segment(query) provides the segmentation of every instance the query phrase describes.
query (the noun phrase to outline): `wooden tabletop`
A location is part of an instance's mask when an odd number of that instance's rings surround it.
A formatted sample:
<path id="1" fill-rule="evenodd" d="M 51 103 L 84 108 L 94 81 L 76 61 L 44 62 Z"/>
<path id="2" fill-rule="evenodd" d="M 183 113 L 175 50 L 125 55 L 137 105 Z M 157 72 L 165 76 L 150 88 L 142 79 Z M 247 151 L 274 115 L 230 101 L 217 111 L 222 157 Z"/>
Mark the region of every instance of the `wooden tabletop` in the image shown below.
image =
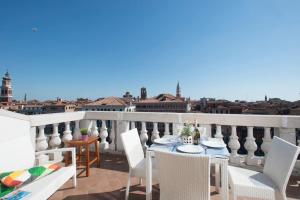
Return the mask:
<path id="1" fill-rule="evenodd" d="M 95 136 L 89 136 L 87 141 L 81 140 L 75 140 L 65 141 L 66 144 L 71 145 L 76 145 L 76 146 L 88 144 L 94 143 L 97 139 L 98 140 L 99 137 Z"/>

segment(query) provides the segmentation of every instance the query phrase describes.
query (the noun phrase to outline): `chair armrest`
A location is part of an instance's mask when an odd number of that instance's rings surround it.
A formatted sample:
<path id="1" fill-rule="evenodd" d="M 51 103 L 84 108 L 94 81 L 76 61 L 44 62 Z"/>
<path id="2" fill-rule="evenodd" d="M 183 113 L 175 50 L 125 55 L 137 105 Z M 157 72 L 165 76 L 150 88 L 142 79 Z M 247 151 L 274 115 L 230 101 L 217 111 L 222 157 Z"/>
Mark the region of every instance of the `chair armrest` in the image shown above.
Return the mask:
<path id="1" fill-rule="evenodd" d="M 53 149 L 41 151 L 35 153 L 36 157 L 37 155 L 46 154 L 58 152 L 71 152 L 72 160 L 72 165 L 76 167 L 76 152 L 75 148 L 71 147 L 69 148 L 63 148 Z"/>

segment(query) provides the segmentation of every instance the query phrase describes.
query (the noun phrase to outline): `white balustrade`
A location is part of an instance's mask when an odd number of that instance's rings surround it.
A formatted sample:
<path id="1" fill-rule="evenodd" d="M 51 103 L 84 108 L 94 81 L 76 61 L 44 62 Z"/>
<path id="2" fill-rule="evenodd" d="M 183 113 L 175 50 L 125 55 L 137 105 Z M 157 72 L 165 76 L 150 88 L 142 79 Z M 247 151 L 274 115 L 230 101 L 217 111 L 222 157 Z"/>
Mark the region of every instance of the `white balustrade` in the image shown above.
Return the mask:
<path id="1" fill-rule="evenodd" d="M 142 126 L 140 135 L 140 139 L 143 147 L 146 148 L 147 148 L 147 144 L 146 144 L 148 140 L 148 136 L 146 126 L 146 122 L 142 122 Z"/>
<path id="2" fill-rule="evenodd" d="M 131 123 L 131 129 L 135 129 L 136 128 L 135 123 L 135 121 L 131 121 L 130 125 Z"/>
<path id="3" fill-rule="evenodd" d="M 230 147 L 231 151 L 230 160 L 232 163 L 236 163 L 240 164 L 241 163 L 241 159 L 239 153 L 238 155 L 238 151 L 240 148 L 240 144 L 238 139 L 239 139 L 237 135 L 237 127 L 235 126 L 231 126 L 231 129 L 232 131 L 228 145 Z"/>
<path id="4" fill-rule="evenodd" d="M 217 125 L 216 127 L 216 131 L 215 138 L 222 139 L 223 139 L 222 128 L 222 126 L 221 125 Z"/>
<path id="5" fill-rule="evenodd" d="M 116 122 L 113 120 L 112 119 L 111 124 L 110 136 L 111 144 L 109 145 L 109 149 L 113 151 L 117 150 L 116 149 L 115 141 L 116 135 L 116 131 L 115 126 Z"/>
<path id="6" fill-rule="evenodd" d="M 249 165 L 258 165 L 260 164 L 258 160 L 255 156 L 254 154 L 257 149 L 257 145 L 255 141 L 255 139 L 253 133 L 253 128 L 254 127 L 251 126 L 247 127 L 247 135 L 245 145 L 244 143 L 245 148 L 248 152 L 246 159 L 246 163 Z"/>
<path id="7" fill-rule="evenodd" d="M 200 126 L 203 127 L 204 127 L 206 132 L 205 133 L 207 137 L 212 137 L 212 131 L 211 131 L 212 129 L 212 125 L 210 124 L 204 124 Z"/>
<path id="8" fill-rule="evenodd" d="M 78 120 L 76 121 L 75 122 L 75 127 L 73 136 L 74 140 L 80 140 L 81 138 L 80 125 L 80 121 Z"/>
<path id="9" fill-rule="evenodd" d="M 61 144 L 60 133 L 59 135 L 58 128 L 58 124 L 56 123 L 57 124 L 53 124 L 53 132 L 51 136 L 50 142 L 49 143 L 52 149 L 54 149 L 58 148 Z M 61 152 L 54 152 L 56 153 L 50 154 L 50 159 L 55 161 L 57 162 L 62 161 L 63 158 Z"/>
<path id="10" fill-rule="evenodd" d="M 152 142 L 156 139 L 160 138 L 158 128 L 158 124 L 159 123 L 155 122 L 153 124 L 153 129 L 151 139 Z"/>
<path id="11" fill-rule="evenodd" d="M 39 151 L 43 151 L 47 149 L 48 148 L 48 144 L 47 139 L 45 135 L 44 130 L 45 126 L 40 126 L 38 127 L 39 129 L 39 133 L 37 138 L 36 139 L 36 150 Z M 40 154 L 37 159 L 37 164 L 40 165 L 44 164 L 45 163 L 49 160 L 49 156 L 44 154 Z"/>
<path id="12" fill-rule="evenodd" d="M 58 123 L 65 123 L 65 130 L 63 133 L 62 141 L 66 141 L 72 139 L 72 133 L 70 129 L 70 122 L 75 120 L 75 128 L 73 134 L 73 139 L 81 139 L 80 127 L 84 127 L 88 126 L 91 135 L 96 134 L 100 131 L 100 136 L 102 141 L 100 145 L 102 149 L 109 149 L 113 151 L 122 151 L 122 145 L 119 138 L 121 133 L 127 130 L 131 127 L 131 129 L 135 128 L 137 121 L 142 123 L 140 134 L 141 143 L 145 148 L 149 137 L 146 122 L 153 123 L 153 130 L 151 140 L 159 137 L 158 125 L 161 123 L 165 125 L 164 135 L 169 135 L 171 131 L 175 135 L 180 135 L 183 122 L 191 121 L 195 121 L 206 128 L 207 136 L 211 136 L 212 128 L 212 124 L 216 124 L 216 138 L 223 138 L 223 134 L 231 132 L 223 127 L 230 127 L 232 129 L 228 145 L 231 149 L 230 162 L 238 164 L 245 162 L 249 165 L 260 165 L 263 160 L 261 157 L 255 156 L 255 152 L 257 147 L 253 132 L 253 127 L 264 127 L 264 133 L 263 142 L 261 146 L 262 151 L 267 155 L 271 144 L 271 127 L 274 128 L 274 135 L 278 136 L 288 141 L 300 146 L 299 137 L 296 141 L 296 128 L 300 128 L 300 116 L 279 116 L 249 115 L 226 115 L 199 113 L 156 113 L 96 112 L 82 111 L 84 112 L 62 113 L 41 115 L 29 116 L 24 119 L 30 121 L 31 130 L 36 127 L 40 129 L 36 137 L 36 148 L 38 152 L 50 148 L 55 148 L 60 147 L 61 143 L 60 135 L 58 131 Z M 237 153 L 241 146 L 236 130 L 238 126 L 244 126 L 248 127 L 246 142 L 244 146 L 248 154 L 244 156 Z M 110 135 L 112 142 L 110 146 L 106 140 L 108 136 L 105 120 L 112 120 L 112 125 Z M 44 130 L 46 124 L 53 124 L 53 132 L 47 139 Z M 97 128 L 95 120 L 103 120 L 101 128 Z M 84 126 L 80 126 L 78 122 L 85 122 Z M 170 130 L 170 124 L 172 124 L 173 130 Z M 93 122 L 90 124 L 87 122 Z"/>
<path id="13" fill-rule="evenodd" d="M 170 135 L 169 124 L 170 123 L 165 123 L 165 128 L 164 135 Z"/>
<path id="14" fill-rule="evenodd" d="M 97 121 L 95 120 L 93 120 L 92 123 L 91 131 L 90 132 L 91 136 L 96 137 L 100 134 L 98 132 Z"/>
<path id="15" fill-rule="evenodd" d="M 53 132 L 51 136 L 50 143 L 51 148 L 56 149 L 54 148 L 58 148 L 61 143 L 60 135 L 58 131 L 58 124 L 53 124 Z"/>
<path id="16" fill-rule="evenodd" d="M 261 146 L 262 151 L 266 154 L 264 155 L 267 156 L 267 154 L 269 151 L 272 141 L 271 134 L 271 130 L 270 132 L 271 128 L 269 127 L 265 127 L 264 130 L 264 135 L 263 142 Z"/>
<path id="17" fill-rule="evenodd" d="M 63 132 L 63 136 L 62 141 L 64 142 L 73 140 L 72 139 L 72 132 L 70 128 L 70 122 L 65 122 L 65 131 Z"/>
<path id="18" fill-rule="evenodd" d="M 48 147 L 47 138 L 46 138 L 44 130 L 45 126 L 41 126 L 37 127 L 39 128 L 39 133 L 37 138 L 36 139 L 36 147 L 37 151 L 42 151 L 47 149 Z"/>
<path id="19" fill-rule="evenodd" d="M 105 150 L 109 148 L 109 144 L 106 140 L 106 139 L 108 136 L 107 128 L 106 125 L 106 121 L 104 120 L 102 120 L 102 123 L 100 135 L 101 141 L 100 146 L 101 150 Z"/>
<path id="20" fill-rule="evenodd" d="M 175 135 L 179 136 L 181 134 L 182 126 L 181 127 L 179 123 L 173 123 L 173 135 Z"/>

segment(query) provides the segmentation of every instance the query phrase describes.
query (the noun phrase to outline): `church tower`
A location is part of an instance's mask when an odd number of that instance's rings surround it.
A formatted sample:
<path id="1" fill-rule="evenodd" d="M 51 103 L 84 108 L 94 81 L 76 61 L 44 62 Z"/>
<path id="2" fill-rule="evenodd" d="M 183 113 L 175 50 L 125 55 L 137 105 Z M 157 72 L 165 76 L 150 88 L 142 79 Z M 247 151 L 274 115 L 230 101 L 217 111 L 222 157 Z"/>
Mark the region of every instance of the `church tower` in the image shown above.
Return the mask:
<path id="1" fill-rule="evenodd" d="M 176 98 L 181 98 L 181 89 L 179 85 L 179 82 L 178 82 L 176 90 Z"/>
<path id="2" fill-rule="evenodd" d="M 11 79 L 10 75 L 7 70 L 7 73 L 6 71 L 5 75 L 2 80 L 1 92 L 0 101 L 2 103 L 6 104 L 10 104 L 12 101 L 12 90 Z"/>
<path id="3" fill-rule="evenodd" d="M 147 92 L 145 87 L 142 87 L 141 90 L 141 100 L 143 100 L 147 99 Z"/>

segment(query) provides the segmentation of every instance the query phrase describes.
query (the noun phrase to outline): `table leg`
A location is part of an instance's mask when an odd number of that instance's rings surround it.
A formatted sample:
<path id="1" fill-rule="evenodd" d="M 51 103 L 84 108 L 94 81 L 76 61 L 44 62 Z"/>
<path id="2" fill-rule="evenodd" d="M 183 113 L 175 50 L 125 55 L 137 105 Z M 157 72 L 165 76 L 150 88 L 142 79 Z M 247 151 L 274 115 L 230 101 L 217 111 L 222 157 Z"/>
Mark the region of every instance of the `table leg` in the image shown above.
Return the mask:
<path id="1" fill-rule="evenodd" d="M 86 145 L 86 176 L 88 177 L 90 173 L 90 152 L 89 145 Z"/>
<path id="2" fill-rule="evenodd" d="M 151 200 L 152 198 L 152 166 L 151 153 L 150 151 L 146 151 L 146 200 Z"/>
<path id="3" fill-rule="evenodd" d="M 78 151 L 79 151 L 78 154 L 78 165 L 81 165 L 81 156 L 82 150 L 82 146 L 79 146 Z"/>
<path id="4" fill-rule="evenodd" d="M 99 147 L 97 139 L 95 142 L 95 150 L 97 161 L 97 166 L 99 169 L 100 165 L 100 160 Z"/>
<path id="5" fill-rule="evenodd" d="M 229 198 L 228 183 L 228 160 L 222 159 L 221 168 L 221 196 L 223 200 L 227 200 Z"/>

